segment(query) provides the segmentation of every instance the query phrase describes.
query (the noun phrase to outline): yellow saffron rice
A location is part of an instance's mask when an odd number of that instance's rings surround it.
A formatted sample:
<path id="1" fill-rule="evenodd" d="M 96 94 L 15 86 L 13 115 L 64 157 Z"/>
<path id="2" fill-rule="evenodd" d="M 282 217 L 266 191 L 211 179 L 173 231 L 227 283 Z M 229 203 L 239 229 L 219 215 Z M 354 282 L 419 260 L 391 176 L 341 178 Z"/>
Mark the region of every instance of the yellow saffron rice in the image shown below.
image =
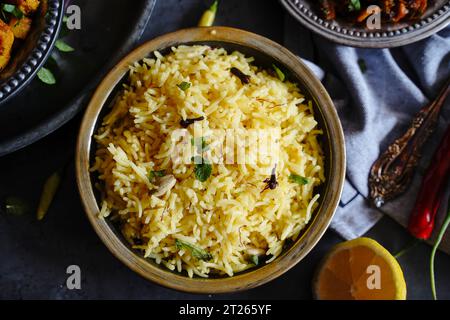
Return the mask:
<path id="1" fill-rule="evenodd" d="M 324 181 L 323 155 L 318 139 L 322 133 L 315 120 L 311 103 L 305 100 L 295 83 L 281 81 L 273 70 L 264 70 L 252 65 L 253 59 L 238 52 L 228 53 L 225 49 L 206 46 L 178 46 L 165 56 L 155 51 L 153 57 L 130 66 L 129 78 L 95 136 L 97 143 L 95 162 L 90 170 L 98 174 L 102 200 L 99 218 L 114 219 L 133 248 L 169 269 L 202 277 L 215 274 L 232 276 L 257 264 L 270 263 L 281 253 L 287 239 L 295 240 L 308 223 L 318 204 L 319 195 L 313 190 Z M 234 158 L 235 162 L 213 161 L 214 143 L 221 140 L 215 134 L 221 131 L 232 130 L 236 141 L 248 138 L 248 132 L 278 132 L 277 150 L 247 163 Z M 205 166 L 186 161 L 175 161 L 176 147 L 173 133 L 185 131 L 194 137 L 196 128 L 202 131 L 200 156 L 209 161 Z M 198 119 L 184 129 L 180 120 Z M 248 76 L 249 83 L 245 83 L 232 69 Z M 247 144 L 242 147 L 250 153 L 255 144 Z"/>

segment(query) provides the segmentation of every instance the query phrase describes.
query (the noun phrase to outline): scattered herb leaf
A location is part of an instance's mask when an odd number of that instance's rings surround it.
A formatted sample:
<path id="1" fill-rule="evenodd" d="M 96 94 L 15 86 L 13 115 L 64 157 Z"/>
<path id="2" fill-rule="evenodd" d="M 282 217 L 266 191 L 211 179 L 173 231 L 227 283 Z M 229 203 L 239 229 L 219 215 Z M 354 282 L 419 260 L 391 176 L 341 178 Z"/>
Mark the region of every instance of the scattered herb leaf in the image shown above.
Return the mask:
<path id="1" fill-rule="evenodd" d="M 202 182 L 205 182 L 210 176 L 212 172 L 212 166 L 207 160 L 202 157 L 198 156 L 191 158 L 195 165 L 195 168 L 194 172 L 195 172 L 196 179 Z"/>
<path id="2" fill-rule="evenodd" d="M 295 183 L 299 184 L 300 185 L 305 185 L 309 183 L 309 180 L 306 178 L 295 174 L 291 174 L 289 177 L 289 181 Z"/>
<path id="3" fill-rule="evenodd" d="M 205 119 L 202 115 L 201 117 L 195 118 L 189 118 L 185 120 L 184 119 L 180 120 L 180 124 L 183 128 L 187 128 L 190 125 L 197 121 L 203 121 Z"/>
<path id="4" fill-rule="evenodd" d="M 364 59 L 361 58 L 357 60 L 357 62 L 362 73 L 365 73 L 367 71 L 367 67 Z"/>
<path id="5" fill-rule="evenodd" d="M 15 17 L 19 19 L 21 19 L 24 15 L 22 11 L 16 6 L 11 4 L 2 4 L 2 6 L 1 8 L 3 12 L 9 13 L 13 15 Z"/>
<path id="6" fill-rule="evenodd" d="M 151 171 L 149 175 L 149 179 L 152 180 L 155 178 L 160 177 L 162 177 L 166 175 L 166 171 L 164 170 L 159 170 L 157 171 Z"/>
<path id="7" fill-rule="evenodd" d="M 55 46 L 59 51 L 64 52 L 73 52 L 75 49 L 63 41 L 64 40 L 59 39 L 55 42 Z"/>
<path id="8" fill-rule="evenodd" d="M 2 11 L 9 13 L 12 13 L 16 8 L 16 6 L 11 4 L 2 4 Z"/>
<path id="9" fill-rule="evenodd" d="M 41 67 L 37 74 L 38 78 L 44 83 L 50 85 L 54 85 L 56 82 L 55 76 L 53 74 L 50 70 L 44 67 Z"/>
<path id="10" fill-rule="evenodd" d="M 251 257 L 251 261 L 256 267 L 259 263 L 259 257 L 256 255 L 252 255 Z"/>
<path id="11" fill-rule="evenodd" d="M 351 11 L 359 11 L 361 9 L 361 5 L 359 0 L 350 0 L 348 6 L 348 10 Z"/>
<path id="12" fill-rule="evenodd" d="M 272 65 L 274 70 L 277 75 L 277 76 L 280 80 L 280 81 L 284 82 L 286 78 L 284 73 L 282 72 L 280 68 L 279 68 L 274 64 Z"/>
<path id="13" fill-rule="evenodd" d="M 249 84 L 250 82 L 250 76 L 243 73 L 242 71 L 235 67 L 232 67 L 230 70 L 230 72 L 234 75 L 239 78 L 242 84 Z"/>
<path id="14" fill-rule="evenodd" d="M 208 261 L 212 259 L 212 255 L 205 250 L 201 249 L 194 245 L 184 241 L 177 239 L 176 240 L 176 248 L 179 250 L 183 249 L 188 250 L 190 251 L 192 256 L 200 260 Z"/>
<path id="15" fill-rule="evenodd" d="M 60 39 L 64 38 L 70 31 L 67 26 L 67 23 L 69 19 L 67 16 L 63 16 L 61 30 L 60 29 L 59 39 L 55 42 L 55 46 L 59 51 L 64 52 L 71 52 L 75 51 L 75 49 Z M 38 71 L 38 79 L 44 83 L 49 85 L 53 85 L 56 83 L 56 79 L 51 70 L 49 64 L 51 63 L 48 63 Z M 55 61 L 54 65 L 57 65 Z M 47 61 L 50 62 L 52 61 Z"/>
<path id="16" fill-rule="evenodd" d="M 4 202 L 1 209 L 7 214 L 11 215 L 18 216 L 25 214 L 30 210 L 29 206 L 26 201 L 18 197 L 11 197 L 4 198 Z"/>
<path id="17" fill-rule="evenodd" d="M 178 88 L 179 88 L 183 91 L 184 91 L 188 90 L 191 86 L 191 83 L 183 81 L 184 82 L 182 82 L 176 86 L 178 86 Z"/>

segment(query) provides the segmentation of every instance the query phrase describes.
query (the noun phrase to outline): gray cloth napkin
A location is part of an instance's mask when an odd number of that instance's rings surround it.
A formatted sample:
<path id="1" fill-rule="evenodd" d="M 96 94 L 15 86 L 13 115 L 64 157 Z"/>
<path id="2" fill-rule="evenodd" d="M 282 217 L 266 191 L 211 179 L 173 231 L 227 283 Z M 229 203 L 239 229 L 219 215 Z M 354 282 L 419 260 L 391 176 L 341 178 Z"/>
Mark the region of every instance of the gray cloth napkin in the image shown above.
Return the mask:
<path id="1" fill-rule="evenodd" d="M 427 145 L 412 184 L 406 193 L 393 201 L 386 203 L 380 211 L 370 207 L 367 198 L 369 193 L 368 186 L 369 171 L 373 163 L 392 141 L 404 133 L 414 116 L 427 102 L 435 97 L 450 74 L 450 27 L 422 41 L 396 49 L 361 49 L 338 45 L 318 36 L 313 35 L 290 17 L 287 17 L 285 27 L 285 45 L 300 56 L 322 81 L 331 95 L 339 114 L 345 134 L 347 151 L 347 175 L 342 197 L 331 227 L 347 240 L 365 234 L 385 213 L 406 227 L 424 172 L 450 120 L 450 103 L 447 101 L 439 120 L 439 126 Z M 443 246 L 450 253 L 449 234 L 448 233 Z M 363 73 L 358 61 L 364 61 L 367 70 Z M 445 212 L 440 212 L 438 222 L 442 221 Z"/>

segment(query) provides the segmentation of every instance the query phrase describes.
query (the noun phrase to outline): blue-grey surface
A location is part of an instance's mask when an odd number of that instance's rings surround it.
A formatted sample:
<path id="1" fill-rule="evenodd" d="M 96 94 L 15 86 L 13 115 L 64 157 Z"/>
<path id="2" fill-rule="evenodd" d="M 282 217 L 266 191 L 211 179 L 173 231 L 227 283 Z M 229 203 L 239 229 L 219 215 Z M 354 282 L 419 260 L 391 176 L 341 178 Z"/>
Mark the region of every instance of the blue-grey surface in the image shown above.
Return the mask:
<path id="1" fill-rule="evenodd" d="M 0 298 L 77 299 L 107 299 L 179 299 L 186 298 L 199 299 L 206 298 L 259 299 L 311 299 L 311 278 L 319 261 L 332 245 L 343 240 L 332 231 L 328 231 L 316 247 L 302 262 L 279 278 L 266 285 L 249 291 L 212 297 L 186 294 L 160 287 L 143 279 L 128 269 L 111 255 L 95 234 L 85 216 L 77 193 L 73 165 L 72 161 L 53 204 L 44 221 L 36 221 L 33 214 L 18 216 L 0 215 Z M 38 202 L 42 185 L 50 174 L 72 158 L 80 116 L 50 136 L 34 145 L 16 153 L 0 159 L 0 196 L 11 195 L 24 197 L 34 208 Z M 279 42 L 284 41 L 284 25 L 295 26 L 292 33 L 299 33 L 302 28 L 285 15 L 277 1 L 239 0 L 227 0 L 222 2 L 218 19 L 219 24 L 242 28 L 259 33 Z M 167 32 L 194 25 L 207 2 L 199 0 L 159 0 L 144 39 L 149 39 Z M 410 299 L 431 298 L 429 286 L 428 259 L 430 250 L 428 246 L 421 244 L 400 260 L 406 279 Z M 394 253 L 409 242 L 409 237 L 403 228 L 389 218 L 383 218 L 368 234 Z M 450 299 L 450 257 L 438 252 L 436 264 L 439 297 Z M 66 268 L 74 264 L 80 266 L 82 274 L 81 290 L 68 290 L 65 285 L 67 277 Z M 307 50 L 301 54 L 312 60 L 318 59 L 317 48 L 304 45 Z M 295 51 L 299 43 L 292 44 L 287 41 L 286 46 Z"/>
<path id="2" fill-rule="evenodd" d="M 318 37 L 313 38 L 319 52 L 327 52 L 321 59 L 316 59 L 319 64 L 330 64 L 332 72 L 325 73 L 321 70 L 316 74 L 322 79 L 335 103 L 344 129 L 347 152 L 347 177 L 341 202 L 332 223 L 331 227 L 346 238 L 355 238 L 367 232 L 381 217 L 382 213 L 372 207 L 366 199 L 369 193 L 367 180 L 372 164 L 394 139 L 402 135 L 411 124 L 411 120 L 423 106 L 435 97 L 450 76 L 450 26 L 440 32 L 422 41 L 395 50 L 383 49 L 378 50 L 353 48 L 335 44 Z M 409 214 L 412 210 L 423 173 L 430 163 L 432 154 L 439 144 L 450 120 L 450 98 L 441 112 L 437 129 L 428 143 L 411 187 L 401 196 L 383 206 L 383 212 L 402 224 L 407 225 Z M 289 43 L 304 41 L 305 33 L 286 33 Z M 444 240 L 446 252 L 450 253 L 447 236 Z M 445 204 L 438 216 L 441 220 L 445 215 Z M 296 29 L 295 24 L 287 30 Z M 365 65 L 364 69 L 360 68 L 360 63 Z"/>

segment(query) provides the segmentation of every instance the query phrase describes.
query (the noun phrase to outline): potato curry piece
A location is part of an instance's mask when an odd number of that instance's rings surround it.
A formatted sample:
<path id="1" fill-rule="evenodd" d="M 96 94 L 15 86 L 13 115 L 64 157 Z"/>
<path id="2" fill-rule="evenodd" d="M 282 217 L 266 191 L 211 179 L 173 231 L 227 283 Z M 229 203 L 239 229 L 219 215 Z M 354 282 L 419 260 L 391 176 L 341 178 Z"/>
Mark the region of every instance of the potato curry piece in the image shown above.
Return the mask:
<path id="1" fill-rule="evenodd" d="M 15 38 L 21 39 L 23 40 L 26 38 L 28 34 L 31 29 L 32 20 L 25 16 L 19 19 L 14 17 L 10 20 L 9 25 L 13 33 Z"/>
<path id="2" fill-rule="evenodd" d="M 12 48 L 14 40 L 14 36 L 13 32 L 9 26 L 1 20 L 0 21 L 0 70 L 2 70 L 8 63 L 10 59 L 11 55 Z"/>
<path id="3" fill-rule="evenodd" d="M 412 20 L 420 18 L 426 10 L 428 5 L 428 0 L 319 0 L 318 3 L 323 16 L 326 20 L 334 20 L 337 16 L 356 23 L 361 23 L 365 21 L 370 14 L 368 8 L 374 5 L 379 6 L 382 19 L 387 22 L 396 23 L 403 21 Z"/>
<path id="4" fill-rule="evenodd" d="M 4 69 L 8 64 L 15 50 L 20 47 L 21 42 L 26 39 L 32 27 L 33 17 L 40 5 L 40 0 L 9 0 L 7 1 L 0 1 L 0 71 Z"/>
<path id="5" fill-rule="evenodd" d="M 38 9 L 40 2 L 40 0 L 13 0 L 12 3 L 17 6 L 22 13 L 27 16 L 31 15 Z"/>

